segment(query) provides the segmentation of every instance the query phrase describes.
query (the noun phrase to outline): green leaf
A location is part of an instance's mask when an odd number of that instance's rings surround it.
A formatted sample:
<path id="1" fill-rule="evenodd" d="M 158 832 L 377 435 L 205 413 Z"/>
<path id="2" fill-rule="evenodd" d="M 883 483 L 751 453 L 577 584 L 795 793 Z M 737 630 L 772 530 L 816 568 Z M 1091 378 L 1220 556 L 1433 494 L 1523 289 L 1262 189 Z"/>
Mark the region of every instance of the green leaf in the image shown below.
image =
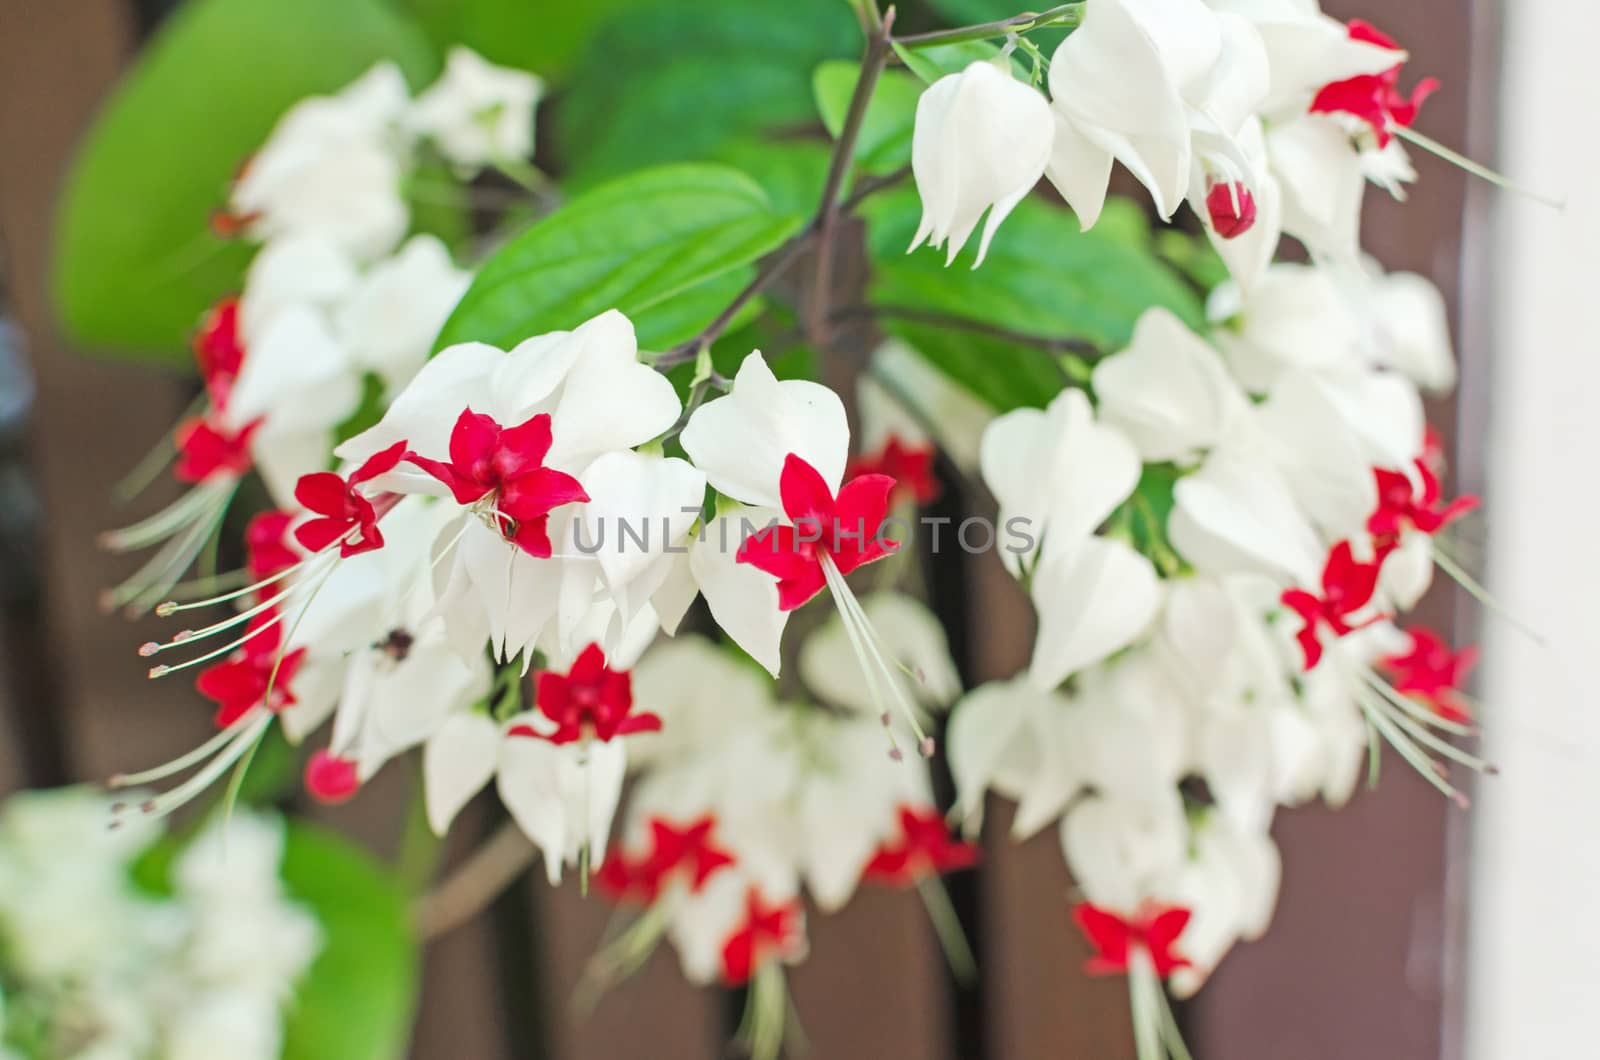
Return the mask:
<path id="1" fill-rule="evenodd" d="M 418 953 L 410 922 L 408 898 L 400 884 L 370 856 L 329 831 L 296 822 L 289 829 L 281 875 L 291 896 L 309 906 L 322 924 L 325 945 L 300 986 L 287 1018 L 284 1060 L 396 1060 L 404 1054 L 409 1038 L 418 979 Z"/>
<path id="2" fill-rule="evenodd" d="M 754 179 L 763 188 L 776 212 L 803 216 L 814 213 L 820 200 L 830 162 L 831 149 L 822 142 L 811 140 L 770 141 L 755 139 L 729 141 L 716 150 L 711 160 L 732 166 Z"/>
<path id="3" fill-rule="evenodd" d="M 437 347 L 465 341 L 480 341 L 507 347 L 535 334 L 574 326 L 612 307 L 633 318 L 643 348 L 662 349 L 688 339 L 714 318 L 752 277 L 751 264 L 780 245 L 800 226 L 800 218 L 775 212 L 763 191 L 750 177 L 728 167 L 708 164 L 683 164 L 658 167 L 619 179 L 578 197 L 501 248 L 483 266 L 442 331 Z"/>
<path id="4" fill-rule="evenodd" d="M 967 41 L 911 49 L 898 44 L 892 46 L 907 68 L 921 80 L 930 85 L 945 76 L 961 72 L 973 62 L 991 60 L 1000 54 L 1000 48 L 989 41 Z"/>
<path id="5" fill-rule="evenodd" d="M 1193 292 L 1143 246 L 1130 243 L 1127 224 L 1082 233 L 1073 214 L 1033 199 L 1023 201 L 999 230 L 980 269 L 971 270 L 976 240 L 947 269 L 942 252 L 925 249 L 906 255 L 921 209 L 914 193 L 901 191 L 868 202 L 868 242 L 876 273 L 867 294 L 871 303 L 957 316 L 1022 334 L 1085 340 L 1108 352 L 1125 345 L 1139 316 L 1151 306 L 1165 306 L 1197 330 L 1203 323 L 1202 307 Z M 1065 378 L 1053 356 L 1038 348 L 950 327 L 908 322 L 885 315 L 882 327 L 906 341 L 937 367 L 998 410 L 1045 405 L 1061 390 Z"/>
<path id="6" fill-rule="evenodd" d="M 856 144 L 855 159 L 861 170 L 880 173 L 889 172 L 909 164 L 917 103 L 925 86 L 916 78 L 901 71 L 887 70 L 881 74 L 866 112 Z M 834 59 L 818 66 L 813 76 L 813 89 L 818 109 L 831 137 L 839 138 L 859 75 L 859 63 Z"/>
<path id="7" fill-rule="evenodd" d="M 442 52 L 455 43 L 470 47 L 494 63 L 529 70 L 549 77 L 563 73 L 596 35 L 597 30 L 611 18 L 644 4 L 645 0 L 413 0 L 398 0 L 399 6 L 410 11 Z"/>
<path id="8" fill-rule="evenodd" d="M 180 9 L 146 48 L 91 129 L 68 177 L 58 223 L 53 286 L 58 309 L 68 333 L 80 344 L 176 363 L 187 361 L 187 336 L 208 304 L 239 286 L 251 248 L 215 239 L 206 225 L 212 209 L 222 203 L 232 175 L 290 105 L 308 95 L 335 91 L 383 58 L 395 59 L 415 82 L 435 73 L 436 62 L 421 33 L 379 0 L 273 0 L 196 0 Z"/>
<path id="9" fill-rule="evenodd" d="M 568 181 L 582 186 L 648 164 L 708 158 L 726 140 L 815 120 L 809 73 L 824 59 L 855 56 L 861 49 L 861 35 L 847 5 L 839 0 L 660 0 L 651 6 L 631 12 L 606 27 L 574 69 L 553 127 Z"/>

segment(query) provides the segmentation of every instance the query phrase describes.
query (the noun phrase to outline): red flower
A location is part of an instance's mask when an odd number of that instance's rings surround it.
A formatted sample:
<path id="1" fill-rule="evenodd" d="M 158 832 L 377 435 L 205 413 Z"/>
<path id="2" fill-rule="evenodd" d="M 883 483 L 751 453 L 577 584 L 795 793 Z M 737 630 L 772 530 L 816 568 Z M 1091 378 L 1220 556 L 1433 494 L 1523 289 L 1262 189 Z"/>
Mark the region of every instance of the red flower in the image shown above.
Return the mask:
<path id="1" fill-rule="evenodd" d="M 1192 966 L 1190 961 L 1174 952 L 1173 947 L 1191 919 L 1191 911 L 1185 908 L 1147 903 L 1134 917 L 1126 919 L 1111 911 L 1083 901 L 1074 908 L 1073 917 L 1086 937 L 1095 948 L 1096 954 L 1086 964 L 1086 971 L 1092 975 L 1124 974 L 1128 971 L 1134 953 L 1141 950 L 1148 955 L 1158 976 L 1164 979 L 1177 969 Z"/>
<path id="2" fill-rule="evenodd" d="M 1381 561 L 1362 563 L 1355 561 L 1349 541 L 1340 541 L 1331 551 L 1322 574 L 1322 593 L 1320 597 L 1301 589 L 1290 589 L 1283 592 L 1281 602 L 1295 612 L 1305 625 L 1296 636 L 1304 655 L 1304 669 L 1308 671 L 1318 665 L 1324 648 L 1318 633 L 1324 625 L 1336 636 L 1343 636 L 1375 620 L 1352 625 L 1350 617 L 1369 604 L 1375 592 Z"/>
<path id="3" fill-rule="evenodd" d="M 355 795 L 361 784 L 356 764 L 353 760 L 338 757 L 325 750 L 318 750 L 309 758 L 304 775 L 304 784 L 307 791 L 319 802 L 330 805 L 343 803 Z"/>
<path id="4" fill-rule="evenodd" d="M 319 552 L 336 542 L 340 542 L 340 555 L 346 558 L 382 547 L 384 540 L 378 525 L 379 517 L 393 504 L 394 494 L 381 495 L 382 512 L 357 487 L 397 466 L 407 452 L 407 442 L 400 441 L 372 456 L 346 479 L 333 472 L 318 472 L 302 476 L 296 484 L 295 498 L 304 508 L 320 516 L 297 526 L 293 532 L 298 542 L 310 552 Z"/>
<path id="5" fill-rule="evenodd" d="M 1242 183 L 1231 183 L 1217 182 L 1210 186 L 1205 201 L 1212 228 L 1221 239 L 1230 240 L 1246 233 L 1253 227 L 1257 218 L 1257 205 L 1253 194 L 1249 188 Z"/>
<path id="6" fill-rule="evenodd" d="M 296 565 L 301 558 L 287 543 L 290 527 L 295 517 L 293 513 L 275 510 L 269 510 L 255 514 L 247 525 L 244 536 L 247 559 L 247 568 L 253 581 L 260 582 Z"/>
<path id="7" fill-rule="evenodd" d="M 935 807 L 919 810 L 902 805 L 899 814 L 902 834 L 892 842 L 883 844 L 866 866 L 864 877 L 875 882 L 908 887 L 925 877 L 969 868 L 979 860 L 980 850 L 976 844 L 952 839 L 943 817 Z"/>
<path id="8" fill-rule="evenodd" d="M 891 493 L 891 501 L 909 499 L 920 505 L 930 504 L 941 495 L 942 487 L 934 473 L 936 447 L 931 444 L 917 445 L 905 444 L 897 435 L 890 435 L 879 451 L 853 459 L 847 469 L 847 477 L 852 478 L 870 474 L 886 475 L 895 480 L 895 486 Z"/>
<path id="9" fill-rule="evenodd" d="M 674 874 L 686 874 L 691 893 L 698 893 L 715 872 L 734 863 L 734 856 L 713 844 L 712 835 L 716 825 L 715 815 L 707 814 L 680 828 L 666 819 L 657 817 L 650 820 L 650 848 L 637 858 L 629 858 L 622 850 L 613 850 L 602 865 L 597 875 L 600 886 L 616 900 L 635 899 L 646 905 L 653 903 Z"/>
<path id="10" fill-rule="evenodd" d="M 174 437 L 179 455 L 173 474 L 182 482 L 199 483 L 215 477 L 240 477 L 251 468 L 250 441 L 262 420 L 253 421 L 238 432 L 231 432 L 205 417 L 194 417 L 180 424 Z"/>
<path id="11" fill-rule="evenodd" d="M 1382 549 L 1393 548 L 1402 532 L 1409 528 L 1430 535 L 1477 508 L 1481 501 L 1474 495 L 1464 495 L 1440 507 L 1442 493 L 1438 477 L 1423 458 L 1414 462 L 1418 477 L 1415 483 L 1404 472 L 1374 468 L 1378 494 L 1378 506 L 1369 518 L 1367 528 Z"/>
<path id="12" fill-rule="evenodd" d="M 448 486 L 459 504 L 470 505 L 490 496 L 506 521 L 501 529 L 504 536 L 535 557 L 548 558 L 553 553 L 547 530 L 549 512 L 562 505 L 590 500 L 576 477 L 543 466 L 552 442 L 551 416 L 541 413 L 515 427 L 504 428 L 490 417 L 464 409 L 453 430 L 449 444 L 450 460 L 447 464 L 411 453 L 404 457 Z"/>
<path id="13" fill-rule="evenodd" d="M 804 946 L 803 911 L 798 898 L 767 906 L 757 888 L 753 886 L 747 892 L 745 921 L 725 942 L 722 954 L 722 974 L 726 985 L 735 986 L 746 984 L 757 969 L 773 958 L 788 959 L 799 956 Z"/>
<path id="14" fill-rule="evenodd" d="M 791 525 L 773 525 L 750 536 L 741 547 L 736 558 L 778 578 L 779 607 L 788 612 L 811 600 L 826 584 L 823 562 L 831 559 L 840 574 L 848 574 L 859 567 L 888 555 L 892 549 L 878 537 L 896 480 L 884 474 L 861 475 L 843 485 L 836 500 L 820 474 L 797 454 L 788 454 L 780 479 L 780 496 Z"/>
<path id="15" fill-rule="evenodd" d="M 1472 719 L 1471 710 L 1461 697 L 1461 688 L 1478 658 L 1476 648 L 1468 647 L 1454 653 L 1437 633 L 1424 627 L 1413 627 L 1407 631 L 1411 641 L 1410 651 L 1384 658 L 1381 663 L 1394 677 L 1393 688 L 1399 693 L 1421 700 L 1443 719 L 1458 723 L 1469 723 Z"/>
<path id="16" fill-rule="evenodd" d="M 525 725 L 511 729 L 511 735 L 539 736 L 555 744 L 569 743 L 585 737 L 608 741 L 617 736 L 661 730 L 661 719 L 653 713 L 630 714 L 633 704 L 630 672 L 612 670 L 607 666 L 604 653 L 598 644 L 589 644 L 577 658 L 566 675 L 548 671 L 539 672 L 536 679 L 536 701 L 541 711 L 558 726 L 555 733 L 545 736 Z"/>
<path id="17" fill-rule="evenodd" d="M 225 660 L 202 671 L 196 679 L 196 690 L 218 705 L 214 721 L 219 728 L 228 728 L 256 706 L 264 705 L 274 713 L 297 702 L 290 685 L 305 654 L 305 648 L 300 648 L 279 657 L 281 623 L 267 626 L 274 616 L 268 612 L 253 619 L 247 631 L 248 641 Z"/>
<path id="18" fill-rule="evenodd" d="M 241 369 L 244 351 L 239 332 L 239 298 L 229 295 L 217 302 L 205 315 L 192 343 L 198 367 L 212 405 L 219 409 L 225 406 L 232 386 Z"/>
<path id="19" fill-rule="evenodd" d="M 1312 113 L 1345 113 L 1365 122 L 1373 129 L 1379 148 L 1391 143 L 1394 128 L 1411 127 L 1424 100 L 1441 86 L 1436 78 L 1423 78 L 1407 98 L 1397 87 L 1402 64 L 1398 64 L 1379 74 L 1361 75 L 1324 86 L 1317 94 L 1310 107 Z M 1351 20 L 1348 26 L 1350 39 L 1389 49 L 1399 49 L 1397 44 L 1370 24 L 1360 20 Z"/>

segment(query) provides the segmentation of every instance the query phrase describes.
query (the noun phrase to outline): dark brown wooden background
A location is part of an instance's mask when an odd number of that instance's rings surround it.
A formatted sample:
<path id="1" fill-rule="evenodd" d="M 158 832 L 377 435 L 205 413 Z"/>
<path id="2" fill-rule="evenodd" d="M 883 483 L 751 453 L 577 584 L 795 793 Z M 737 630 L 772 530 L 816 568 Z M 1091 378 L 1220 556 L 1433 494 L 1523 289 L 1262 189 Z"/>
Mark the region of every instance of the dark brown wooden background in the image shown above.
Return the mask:
<path id="1" fill-rule="evenodd" d="M 0 439 L 0 502 L 12 507 L 0 536 L 0 790 L 99 778 L 134 764 L 163 760 L 207 731 L 207 713 L 185 688 L 149 685 L 132 648 L 153 633 L 96 611 L 96 593 L 127 568 L 94 549 L 95 534 L 123 519 L 108 498 L 135 453 L 170 426 L 187 396 L 185 380 L 82 356 L 61 343 L 46 305 L 51 213 L 71 148 L 160 5 L 114 0 L 0 0 L 0 292 L 25 335 L 39 390 L 29 436 L 17 446 Z M 1360 794 L 1342 814 L 1311 808 L 1283 814 L 1276 830 L 1286 865 L 1275 926 L 1264 941 L 1237 949 L 1183 1016 L 1198 1060 L 1332 1060 L 1455 1056 L 1453 1001 L 1459 989 L 1460 816 L 1402 768 L 1390 764 L 1379 792 Z M 1079 972 L 1084 953 L 1066 915 L 1068 882 L 1053 829 L 1022 847 L 1003 841 L 1010 810 L 994 807 L 985 868 L 953 882 L 953 893 L 985 969 L 979 989 L 956 990 L 914 896 L 866 890 L 839 916 L 812 919 L 813 956 L 791 979 L 815 1056 L 824 1060 L 891 1057 L 909 1060 L 1115 1060 L 1132 1055 L 1121 981 L 1087 981 Z M 601 902 L 527 881 L 482 917 L 429 948 L 414 1057 L 487 1060 L 700 1060 L 718 1056 L 737 1016 L 736 999 L 686 986 L 665 952 L 581 1025 L 568 1018 L 565 1000 L 608 915 Z M 1422 123 L 1432 136 L 1482 151 L 1493 69 L 1491 46 L 1474 69 L 1472 0 L 1328 0 L 1331 14 L 1368 16 L 1410 47 L 1414 71 L 1445 78 Z M 1427 273 L 1459 305 L 1465 178 L 1425 157 L 1416 195 L 1403 208 L 1372 195 L 1366 245 L 1389 266 Z M 996 565 L 935 575 L 936 604 L 982 618 L 954 638 L 969 681 L 1011 675 L 1028 657 L 1031 629 L 1025 601 Z M 406 771 L 393 768 L 353 805 L 324 815 L 383 854 L 393 850 L 409 792 Z M 451 841 L 459 857 L 490 825 L 482 806 Z M 30 531 L 26 514 L 31 480 L 44 513 Z M 1448 625 L 1448 599 L 1432 600 L 1430 620 Z M 1455 413 L 1443 405 L 1432 412 L 1450 437 Z M 1469 96 L 1483 114 L 1469 122 Z"/>

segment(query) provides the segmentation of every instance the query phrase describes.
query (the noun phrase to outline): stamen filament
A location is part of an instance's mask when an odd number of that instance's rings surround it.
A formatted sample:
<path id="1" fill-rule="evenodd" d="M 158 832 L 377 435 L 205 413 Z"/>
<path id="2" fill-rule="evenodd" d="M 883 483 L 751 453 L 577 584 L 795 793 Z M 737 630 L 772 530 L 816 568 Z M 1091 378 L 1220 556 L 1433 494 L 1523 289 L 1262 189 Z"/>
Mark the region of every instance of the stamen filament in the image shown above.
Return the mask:
<path id="1" fill-rule="evenodd" d="M 238 728 L 246 722 L 242 719 L 233 725 L 221 730 L 193 750 L 165 764 L 137 773 L 116 775 L 108 779 L 107 783 L 110 788 L 123 788 L 137 786 L 164 779 L 183 771 L 207 758 L 236 736 Z"/>
<path id="2" fill-rule="evenodd" d="M 238 732 L 230 745 L 187 781 L 147 802 L 141 809 L 145 815 L 153 817 L 164 816 L 183 806 L 209 787 L 252 747 L 272 722 L 273 714 L 258 706 L 251 712 L 260 714 Z"/>
<path id="3" fill-rule="evenodd" d="M 1426 135 L 1406 126 L 1395 125 L 1391 130 L 1400 137 L 1477 177 L 1505 190 L 1521 195 L 1562 212 L 1566 210 L 1568 200 L 1533 191 L 1451 149 Z"/>

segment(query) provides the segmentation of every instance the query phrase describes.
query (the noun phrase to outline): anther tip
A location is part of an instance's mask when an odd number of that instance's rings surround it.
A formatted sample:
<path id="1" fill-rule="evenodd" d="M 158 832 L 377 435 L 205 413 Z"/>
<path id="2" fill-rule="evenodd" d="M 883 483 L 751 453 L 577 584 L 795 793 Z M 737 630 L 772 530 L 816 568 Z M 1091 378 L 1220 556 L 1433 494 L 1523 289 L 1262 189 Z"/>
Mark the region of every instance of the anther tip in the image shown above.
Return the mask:
<path id="1" fill-rule="evenodd" d="M 179 604 L 175 601 L 166 601 L 157 605 L 155 609 L 155 614 L 159 617 L 169 617 L 177 611 Z"/>
<path id="2" fill-rule="evenodd" d="M 164 665 L 157 665 L 149 669 L 147 676 L 151 679 L 159 678 L 170 672 L 171 667 Z"/>
<path id="3" fill-rule="evenodd" d="M 115 611 L 118 606 L 115 595 L 112 591 L 106 590 L 101 592 L 97 597 L 97 608 L 103 614 L 110 614 Z"/>
<path id="4" fill-rule="evenodd" d="M 139 656 L 147 658 L 157 654 L 161 649 L 160 643 L 149 641 L 140 645 L 138 652 Z"/>
<path id="5" fill-rule="evenodd" d="M 172 640 L 176 644 L 190 639 L 195 636 L 195 631 L 191 629 L 185 629 L 179 631 L 173 635 Z"/>
<path id="6" fill-rule="evenodd" d="M 904 758 L 903 752 L 897 747 L 889 749 L 888 756 L 892 761 L 898 762 L 902 762 Z"/>
<path id="7" fill-rule="evenodd" d="M 1467 795 L 1458 791 L 1452 794 L 1452 800 L 1458 808 L 1464 811 L 1470 809 L 1471 801 Z"/>
<path id="8" fill-rule="evenodd" d="M 891 717 L 890 712 L 886 710 L 880 716 L 880 721 L 884 728 L 889 728 L 891 725 Z"/>
<path id="9" fill-rule="evenodd" d="M 140 806 L 140 810 L 142 813 L 149 814 L 154 813 L 156 809 L 156 804 L 153 799 L 143 802 Z"/>
<path id="10" fill-rule="evenodd" d="M 1498 776 L 1502 773 L 1500 769 L 1496 764 L 1487 764 L 1484 770 L 1484 773 L 1489 776 Z"/>
<path id="11" fill-rule="evenodd" d="M 936 749 L 936 744 L 933 737 L 929 736 L 923 738 L 919 745 L 919 750 L 923 758 L 930 759 L 934 757 Z"/>

